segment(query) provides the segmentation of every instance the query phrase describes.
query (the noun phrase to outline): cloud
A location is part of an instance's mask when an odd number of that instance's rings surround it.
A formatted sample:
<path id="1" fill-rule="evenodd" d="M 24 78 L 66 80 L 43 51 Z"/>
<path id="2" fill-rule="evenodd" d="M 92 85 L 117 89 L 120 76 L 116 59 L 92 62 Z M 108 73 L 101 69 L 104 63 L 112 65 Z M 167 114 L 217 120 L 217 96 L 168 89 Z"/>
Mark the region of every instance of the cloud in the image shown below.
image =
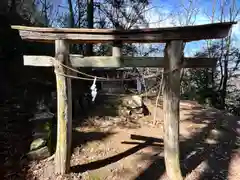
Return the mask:
<path id="1" fill-rule="evenodd" d="M 240 22 L 239 22 L 235 25 L 233 25 L 232 32 L 232 38 L 233 36 L 232 41 L 233 46 L 238 47 L 236 48 L 240 48 L 239 43 L 240 45 L 240 38 L 239 40 L 240 34 Z"/>
<path id="2" fill-rule="evenodd" d="M 168 9 L 160 7 L 161 8 L 153 8 L 146 12 L 144 16 L 146 16 L 145 17 L 149 23 L 149 28 L 154 28 L 169 27 L 173 27 L 177 25 L 173 22 L 175 22 L 176 16 L 175 16 L 171 13 L 171 9 Z M 203 42 L 201 41 L 196 41 L 198 42 L 193 42 L 187 43 L 186 47 L 185 48 L 185 55 L 188 56 L 192 56 L 197 52 L 203 49 Z M 207 19 L 203 16 L 198 15 L 196 24 L 205 24 L 207 23 Z M 150 47 L 151 45 L 149 44 L 141 44 L 141 49 L 144 49 L 146 52 Z M 160 50 L 163 50 L 164 44 L 162 44 L 158 43 L 160 44 L 156 44 L 152 45 L 155 47 L 159 47 Z M 157 52 L 159 53 L 154 53 L 150 55 L 157 56 L 163 56 L 163 52 Z M 140 26 L 140 28 L 145 28 L 142 26 Z"/>
<path id="3" fill-rule="evenodd" d="M 172 11 L 171 6 L 163 6 L 165 7 L 154 8 L 150 10 L 145 13 L 145 16 L 149 23 L 149 27 L 151 28 L 170 27 L 176 26 L 177 25 L 173 23 L 176 19 L 177 17 L 173 15 Z M 205 45 L 206 47 L 206 43 L 205 39 L 200 41 L 190 42 L 186 44 L 185 51 L 185 55 L 188 56 L 193 56 L 196 52 L 203 51 L 204 47 Z M 201 10 L 197 13 L 195 18 L 196 18 L 194 25 L 198 25 L 207 24 L 211 23 L 211 22 L 210 18 L 206 15 L 205 11 L 206 7 L 201 7 Z M 235 25 L 233 25 L 232 32 L 232 42 L 233 46 L 239 47 L 240 41 L 239 36 L 240 38 L 240 22 L 239 22 Z M 217 18 L 216 20 L 215 18 L 214 22 L 218 22 Z M 178 26 L 180 24 L 178 23 L 177 23 Z"/>
<path id="4" fill-rule="evenodd" d="M 171 12 L 167 9 L 161 8 L 153 8 L 151 9 L 145 13 L 145 16 L 147 20 L 149 23 L 149 27 L 152 28 L 169 27 L 173 26 L 172 20 L 173 20 L 171 16 Z"/>

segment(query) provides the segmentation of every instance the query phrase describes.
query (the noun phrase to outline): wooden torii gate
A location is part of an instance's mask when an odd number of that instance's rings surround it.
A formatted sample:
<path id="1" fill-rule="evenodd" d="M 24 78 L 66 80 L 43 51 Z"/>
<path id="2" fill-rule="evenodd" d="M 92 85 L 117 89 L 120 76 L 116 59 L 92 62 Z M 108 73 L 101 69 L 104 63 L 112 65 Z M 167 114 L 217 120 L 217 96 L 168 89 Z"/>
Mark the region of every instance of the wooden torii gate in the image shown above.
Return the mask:
<path id="1" fill-rule="evenodd" d="M 55 67 L 57 87 L 58 114 L 57 135 L 57 144 L 55 156 L 55 172 L 62 174 L 69 172 L 70 166 L 72 130 L 72 112 L 71 79 L 66 77 L 70 72 L 63 67 L 63 64 L 72 67 L 107 67 L 111 68 L 128 67 L 155 67 L 164 68 L 164 80 L 165 84 L 163 92 L 164 126 L 164 148 L 166 169 L 169 177 L 173 180 L 178 180 L 182 179 L 179 167 L 179 112 L 180 90 L 180 72 L 181 68 L 206 68 L 216 66 L 216 59 L 208 58 L 191 58 L 183 57 L 183 42 L 195 41 L 205 39 L 212 39 L 223 38 L 227 36 L 234 22 L 228 22 L 194 26 L 163 28 L 139 29 L 123 30 L 104 29 L 54 28 L 27 27 L 21 26 L 12 26 L 13 29 L 19 30 L 20 37 L 24 40 L 51 43 L 55 43 L 55 57 L 43 56 L 24 56 L 24 65 L 29 66 L 34 66 Z M 164 57 L 122 57 L 120 47 L 122 42 L 131 43 L 167 43 L 164 52 Z M 69 43 L 104 43 L 106 42 L 113 42 L 113 56 L 102 56 L 84 57 L 80 55 L 69 54 Z"/>

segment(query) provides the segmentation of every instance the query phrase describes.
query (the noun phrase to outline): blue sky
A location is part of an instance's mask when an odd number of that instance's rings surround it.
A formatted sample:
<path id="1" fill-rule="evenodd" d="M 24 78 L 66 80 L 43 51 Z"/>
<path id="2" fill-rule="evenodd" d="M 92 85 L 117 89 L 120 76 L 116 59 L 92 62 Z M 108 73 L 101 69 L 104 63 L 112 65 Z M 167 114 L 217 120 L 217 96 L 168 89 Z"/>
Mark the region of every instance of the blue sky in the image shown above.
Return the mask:
<path id="1" fill-rule="evenodd" d="M 187 7 L 189 6 L 189 0 L 151 0 L 151 5 L 155 7 L 156 5 L 156 9 L 160 8 L 155 12 L 156 14 L 153 13 L 149 16 L 151 16 L 150 21 L 154 21 L 154 19 L 157 20 L 157 11 L 161 12 L 164 11 L 175 14 L 179 11 L 182 11 L 183 9 L 181 5 L 184 3 L 184 6 Z M 194 7 L 199 11 L 196 15 L 195 22 L 194 24 L 202 24 L 211 23 L 211 19 L 208 17 L 212 15 L 212 13 L 214 4 L 214 0 L 193 0 L 193 7 Z M 206 41 L 196 41 L 198 42 L 194 42 L 188 43 L 185 49 L 185 54 L 188 56 L 192 56 L 195 52 L 200 51 L 206 46 Z M 240 41 L 238 37 L 240 37 L 240 24 L 238 23 L 239 24 L 233 26 L 233 45 L 240 48 Z M 220 13 L 220 0 L 216 0 L 214 22 L 219 22 Z M 152 27 L 154 27 L 175 26 L 170 22 L 171 17 L 170 19 L 166 20 L 165 21 L 160 23 L 152 24 Z M 225 5 L 225 14 L 229 15 L 229 6 Z M 236 7 L 240 9 L 240 0 L 236 0 Z M 175 21 L 179 21 L 178 16 L 179 15 L 172 17 Z M 236 18 L 235 21 L 239 21 L 239 18 Z M 232 1 L 228 0 L 228 3 Z M 225 21 L 229 21 L 229 17 L 228 19 Z M 156 18 L 151 18 L 154 17 Z"/>
<path id="2" fill-rule="evenodd" d="M 149 0 L 150 2 L 150 6 L 155 8 L 149 10 L 151 11 L 146 13 L 146 16 L 149 20 L 150 27 L 162 27 L 179 25 L 179 21 L 178 17 L 184 17 L 184 15 L 179 16 L 176 12 L 182 11 L 181 5 L 183 4 L 187 7 L 189 4 L 189 0 Z M 193 5 L 197 10 L 198 8 L 198 12 L 196 16 L 195 24 L 204 24 L 209 23 L 211 22 L 208 16 L 212 14 L 213 4 L 214 0 L 192 0 L 194 2 Z M 186 47 L 185 52 L 187 55 L 192 56 L 195 52 L 200 51 L 202 50 L 205 45 L 205 41 L 197 41 L 199 42 L 194 42 L 188 43 Z M 234 45 L 240 48 L 240 44 L 238 38 L 239 36 L 240 38 L 240 24 L 236 25 L 234 25 L 233 29 Z M 218 18 L 220 14 L 219 8 L 219 4 L 220 0 L 215 0 L 217 4 L 215 15 L 215 22 L 218 22 Z M 56 4 L 60 4 L 61 3 L 62 5 L 67 7 L 67 0 L 54 0 Z M 238 8 L 240 8 L 240 0 L 236 1 Z M 174 13 L 172 17 L 168 17 L 167 15 L 172 14 L 170 13 Z M 61 8 L 57 10 L 63 11 L 64 9 L 65 8 Z M 102 1 L 100 0 L 94 0 L 95 2 L 98 1 Z M 72 0 L 73 3 L 77 0 Z M 175 21 L 175 24 L 173 24 L 173 21 Z M 230 0 L 226 0 L 229 1 L 230 3 Z M 228 13 L 227 10 L 226 13 Z M 164 21 L 162 20 L 165 19 Z"/>

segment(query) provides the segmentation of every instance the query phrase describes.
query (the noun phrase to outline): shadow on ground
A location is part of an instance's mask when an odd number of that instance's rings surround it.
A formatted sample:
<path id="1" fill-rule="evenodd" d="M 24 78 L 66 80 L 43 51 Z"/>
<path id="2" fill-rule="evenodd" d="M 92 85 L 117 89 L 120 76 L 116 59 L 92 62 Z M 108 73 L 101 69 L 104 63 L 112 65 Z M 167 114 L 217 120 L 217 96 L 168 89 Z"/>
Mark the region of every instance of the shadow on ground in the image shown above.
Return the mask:
<path id="1" fill-rule="evenodd" d="M 239 134 L 237 134 L 237 128 L 239 128 L 237 122 L 240 119 L 229 115 L 225 115 L 221 112 L 215 112 L 211 110 L 207 110 L 200 113 L 194 114 L 186 121 L 193 121 L 193 123 L 197 123 L 202 124 L 204 119 L 206 126 L 202 128 L 199 132 L 197 132 L 191 137 L 180 142 L 180 156 L 181 168 L 183 176 L 185 176 L 193 171 L 202 161 L 206 161 L 207 166 L 200 170 L 200 175 L 199 179 L 228 179 L 228 170 L 231 159 L 232 154 L 239 148 L 236 144 L 236 139 Z M 147 158 L 152 159 L 152 163 L 148 168 L 144 170 L 135 178 L 136 180 L 145 179 L 157 180 L 164 176 L 165 176 L 165 171 L 164 158 L 161 156 L 152 157 L 150 154 Z M 212 138 L 216 140 L 212 143 L 206 142 L 207 138 Z M 142 157 L 145 159 L 147 157 Z M 147 139 L 143 138 L 142 140 Z"/>
<path id="2" fill-rule="evenodd" d="M 137 142 L 138 143 L 130 142 L 124 142 L 122 143 L 129 144 L 137 144 L 137 145 L 123 152 L 105 159 L 100 160 L 85 164 L 79 165 L 72 167 L 72 171 L 76 173 L 79 173 L 87 171 L 92 170 L 98 169 L 113 163 L 120 161 L 120 160 L 129 156 L 135 153 L 140 150 L 149 146 L 155 146 L 154 141 L 159 142 L 157 143 L 162 142 L 160 139 L 160 141 L 155 138 L 147 138 L 145 142 L 141 143 Z M 163 146 L 158 144 L 157 144 L 157 146 Z M 139 136 L 135 136 L 133 137 L 137 137 Z"/>
<path id="3" fill-rule="evenodd" d="M 31 116 L 23 110 L 19 104 L 19 101 L 13 97 L 11 98 L 6 98 L 9 100 L 2 101 L 0 108 L 0 165 L 0 179 L 15 179 L 19 180 L 23 179 L 23 180 L 27 179 L 26 176 L 26 172 L 28 168 L 28 161 L 25 155 L 29 152 L 29 149 L 32 138 L 31 129 L 31 125 L 28 120 Z"/>
<path id="4" fill-rule="evenodd" d="M 72 150 L 76 147 L 81 147 L 85 145 L 86 143 L 94 141 L 98 141 L 103 140 L 108 137 L 114 134 L 114 132 L 102 132 L 98 131 L 84 132 L 73 131 L 72 138 Z"/>
<path id="5" fill-rule="evenodd" d="M 216 110 L 209 109 L 198 113 L 191 114 L 192 117 L 184 121 L 189 121 L 195 124 L 199 124 L 204 125 L 201 129 L 194 133 L 190 138 L 182 140 L 180 143 L 180 160 L 182 173 L 184 177 L 191 172 L 205 160 L 208 165 L 199 171 L 200 175 L 199 179 L 227 179 L 228 175 L 228 169 L 232 154 L 239 147 L 236 145 L 237 131 L 238 126 L 237 122 L 239 119 L 235 117 Z M 139 140 L 142 142 L 122 142 L 128 144 L 136 144 L 136 146 L 114 156 L 93 162 L 72 167 L 72 171 L 78 173 L 101 168 L 107 165 L 118 161 L 148 146 L 150 146 L 158 148 L 162 146 L 162 139 L 155 138 L 136 135 L 132 135 L 130 139 Z M 152 161 L 149 167 L 144 170 L 135 178 L 136 180 L 147 179 L 157 180 L 165 175 L 165 170 L 164 159 L 162 155 L 148 155 L 144 154 L 142 158 L 146 161 L 146 157 Z"/>

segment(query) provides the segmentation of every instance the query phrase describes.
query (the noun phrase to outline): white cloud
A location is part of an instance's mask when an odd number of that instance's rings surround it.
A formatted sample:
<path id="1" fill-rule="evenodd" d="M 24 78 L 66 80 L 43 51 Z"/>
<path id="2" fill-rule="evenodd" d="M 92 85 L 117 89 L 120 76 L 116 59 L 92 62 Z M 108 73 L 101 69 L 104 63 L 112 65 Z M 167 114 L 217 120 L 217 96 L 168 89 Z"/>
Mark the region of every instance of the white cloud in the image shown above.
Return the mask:
<path id="1" fill-rule="evenodd" d="M 149 23 L 149 27 L 152 28 L 171 27 L 177 26 L 174 24 L 174 20 L 177 18 L 171 14 L 170 10 L 161 8 L 153 8 L 145 13 L 145 16 Z M 187 43 L 185 50 L 185 56 L 193 56 L 196 52 L 201 50 L 203 46 L 203 42 L 201 41 L 196 41 L 198 42 L 193 42 Z M 196 24 L 204 24 L 208 23 L 206 18 L 203 16 L 199 16 L 198 15 Z M 149 49 L 150 45 L 151 44 L 141 44 L 141 47 L 144 47 L 145 50 Z M 163 48 L 164 44 L 155 44 L 155 48 L 156 46 L 163 50 Z M 159 53 L 152 54 L 150 55 L 157 56 L 163 56 L 163 52 Z M 145 27 L 140 27 L 143 28 Z"/>
<path id="2" fill-rule="evenodd" d="M 173 16 L 170 9 L 159 7 L 161 8 L 153 8 L 148 11 L 146 11 L 145 16 L 149 24 L 149 27 L 152 28 L 171 27 L 176 26 L 176 22 L 175 24 L 172 22 L 176 21 L 177 16 Z M 187 43 L 185 50 L 185 56 L 192 56 L 197 52 L 202 51 L 206 45 L 206 41 L 202 40 L 203 41 L 198 41 Z M 240 42 L 239 44 L 240 38 L 240 22 L 237 23 L 239 24 L 233 25 L 232 31 L 233 39 L 233 45 L 240 48 Z M 204 13 L 200 11 L 196 16 L 195 25 L 209 24 L 211 21 Z M 150 45 L 148 44 L 142 44 L 143 47 L 144 45 L 144 50 L 146 47 L 146 49 L 150 47 Z M 154 54 L 154 56 L 160 56 L 163 54 L 161 53 L 156 53 L 158 54 Z M 144 28 L 144 26 L 140 26 L 140 28 Z M 160 47 L 161 46 L 156 44 L 156 45 Z"/>
<path id="3" fill-rule="evenodd" d="M 145 16 L 149 23 L 149 27 L 152 28 L 169 27 L 173 26 L 172 19 L 170 15 L 170 11 L 166 9 L 162 8 L 155 8 L 151 9 L 145 13 Z"/>
<path id="4" fill-rule="evenodd" d="M 240 22 L 239 22 L 235 25 L 233 25 L 232 31 L 233 41 L 232 42 L 235 47 L 240 48 L 240 37 L 239 39 L 240 35 Z"/>

